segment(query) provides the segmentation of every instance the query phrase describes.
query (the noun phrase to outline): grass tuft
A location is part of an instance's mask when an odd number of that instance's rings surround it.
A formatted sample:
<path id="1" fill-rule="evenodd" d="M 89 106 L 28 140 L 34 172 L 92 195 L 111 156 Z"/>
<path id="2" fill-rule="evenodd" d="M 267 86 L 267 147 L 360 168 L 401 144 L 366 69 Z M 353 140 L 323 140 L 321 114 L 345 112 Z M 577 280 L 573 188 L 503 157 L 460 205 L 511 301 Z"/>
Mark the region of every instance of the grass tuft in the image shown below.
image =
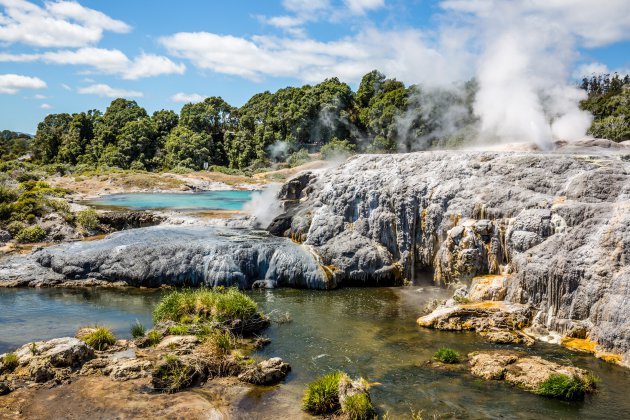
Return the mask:
<path id="1" fill-rule="evenodd" d="M 460 356 L 458 352 L 452 349 L 445 347 L 441 347 L 438 351 L 434 353 L 433 358 L 443 363 L 452 364 L 458 363 L 460 360 Z"/>
<path id="2" fill-rule="evenodd" d="M 9 373 L 13 371 L 19 365 L 19 361 L 17 355 L 14 353 L 8 353 L 3 356 L 2 360 L 3 368 L 2 370 L 9 372 Z"/>
<path id="3" fill-rule="evenodd" d="M 95 331 L 83 337 L 82 340 L 87 344 L 95 349 L 100 351 L 105 349 L 109 346 L 114 344 L 116 340 L 115 336 L 110 329 L 103 327 L 98 327 Z"/>
<path id="4" fill-rule="evenodd" d="M 162 335 L 159 331 L 153 330 L 149 331 L 146 335 L 148 342 L 147 344 L 150 346 L 154 346 L 161 342 L 162 336 Z"/>
<path id="5" fill-rule="evenodd" d="M 351 420 L 370 420 L 375 418 L 376 413 L 368 394 L 364 393 L 360 393 L 352 395 L 345 398 L 342 405 L 342 410 L 345 416 Z"/>
<path id="6" fill-rule="evenodd" d="M 334 371 L 325 375 L 308 385 L 303 401 L 303 409 L 313 414 L 328 414 L 336 412 L 341 408 L 339 400 L 339 383 L 343 374 L 338 371 Z"/>
<path id="7" fill-rule="evenodd" d="M 585 393 L 594 391 L 596 383 L 596 378 L 590 375 L 589 375 L 584 379 L 577 376 L 570 376 L 563 374 L 552 374 L 537 388 L 536 393 L 543 396 L 571 401 L 584 399 Z"/>
<path id="8" fill-rule="evenodd" d="M 256 304 L 251 298 L 234 288 L 218 288 L 214 290 L 205 289 L 174 291 L 163 297 L 154 310 L 153 317 L 156 322 L 170 320 L 177 322 L 183 322 L 191 319 L 210 320 L 221 322 L 226 322 L 238 319 L 245 321 L 258 315 L 258 308 Z"/>
<path id="9" fill-rule="evenodd" d="M 142 337 L 145 335 L 146 331 L 145 326 L 138 320 L 137 320 L 131 325 L 130 330 L 130 332 L 133 338 L 137 338 Z"/>

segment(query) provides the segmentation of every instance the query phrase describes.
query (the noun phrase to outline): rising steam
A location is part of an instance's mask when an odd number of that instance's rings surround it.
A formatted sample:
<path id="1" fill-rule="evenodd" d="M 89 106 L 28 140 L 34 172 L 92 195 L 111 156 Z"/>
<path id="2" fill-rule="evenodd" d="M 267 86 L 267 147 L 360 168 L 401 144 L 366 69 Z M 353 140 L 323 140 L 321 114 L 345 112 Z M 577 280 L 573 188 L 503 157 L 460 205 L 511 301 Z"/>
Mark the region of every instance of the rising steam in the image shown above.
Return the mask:
<path id="1" fill-rule="evenodd" d="M 271 184 L 260 191 L 254 192 L 250 200 L 244 205 L 243 210 L 256 218 L 256 226 L 265 228 L 272 222 L 274 218 L 283 212 L 282 206 L 277 197 L 281 187 L 279 184 Z"/>

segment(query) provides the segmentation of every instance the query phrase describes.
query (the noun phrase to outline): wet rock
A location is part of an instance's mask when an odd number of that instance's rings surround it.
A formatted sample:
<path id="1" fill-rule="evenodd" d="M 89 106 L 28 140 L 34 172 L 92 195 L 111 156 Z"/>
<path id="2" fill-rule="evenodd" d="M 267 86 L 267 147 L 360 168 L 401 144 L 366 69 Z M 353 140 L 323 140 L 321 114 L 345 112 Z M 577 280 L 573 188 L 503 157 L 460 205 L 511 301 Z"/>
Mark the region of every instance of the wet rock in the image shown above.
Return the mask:
<path id="1" fill-rule="evenodd" d="M 534 343 L 534 339 L 522 332 L 518 331 L 485 331 L 479 333 L 488 341 L 497 344 L 523 344 L 527 346 L 532 346 Z"/>
<path id="2" fill-rule="evenodd" d="M 152 363 L 146 360 L 130 359 L 125 359 L 123 360 L 119 360 L 103 369 L 103 374 L 108 375 L 112 379 L 118 381 L 123 381 L 136 379 L 150 376 L 150 371 L 152 367 Z"/>
<path id="3" fill-rule="evenodd" d="M 503 380 L 526 390 L 536 392 L 540 386 L 544 382 L 553 374 L 561 374 L 586 380 L 589 374 L 586 370 L 571 366 L 565 366 L 541 358 L 537 356 L 527 356 L 520 353 L 505 351 L 490 351 L 469 354 L 471 373 L 476 376 L 489 380 Z"/>
<path id="4" fill-rule="evenodd" d="M 190 351 L 194 348 L 199 344 L 199 339 L 195 336 L 168 336 L 163 338 L 160 343 L 155 347 L 158 349 L 162 349 L 182 351 Z"/>
<path id="5" fill-rule="evenodd" d="M 76 338 L 70 337 L 65 337 L 45 341 L 30 343 L 23 346 L 16 350 L 15 352 L 21 366 L 27 365 L 34 361 L 44 361 L 48 363 L 53 367 L 77 367 L 81 365 L 86 361 L 94 357 L 94 350 L 82 341 Z"/>
<path id="6" fill-rule="evenodd" d="M 6 395 L 10 393 L 12 390 L 8 383 L 4 382 L 5 381 L 0 381 L 0 396 Z"/>
<path id="7" fill-rule="evenodd" d="M 477 332 L 500 331 L 510 331 L 521 330 L 529 325 L 531 317 L 531 309 L 526 305 L 511 304 L 493 301 L 489 301 L 471 304 L 451 305 L 446 304 L 438 307 L 428 315 L 418 318 L 417 323 L 422 326 L 436 329 L 457 331 L 466 330 L 472 330 Z"/>
<path id="8" fill-rule="evenodd" d="M 10 241 L 12 238 L 9 232 L 5 230 L 0 229 L 0 245 L 2 245 Z"/>
<path id="9" fill-rule="evenodd" d="M 473 277 L 470 288 L 468 292 L 468 299 L 473 302 L 488 301 L 500 301 L 504 300 L 507 294 L 508 281 L 510 277 L 509 275 L 489 275 L 485 276 Z"/>
<path id="10" fill-rule="evenodd" d="M 238 375 L 238 379 L 242 381 L 258 385 L 268 385 L 276 383 L 284 379 L 291 369 L 288 363 L 283 362 L 281 358 L 275 357 L 253 365 L 245 369 L 242 373 Z"/>
<path id="11" fill-rule="evenodd" d="M 322 289 L 333 287 L 319 263 L 310 252 L 288 240 L 271 236 L 264 232 L 256 232 L 234 229 L 192 226 L 155 226 L 116 232 L 99 241 L 86 241 L 70 243 L 49 247 L 29 255 L 14 256 L 0 261 L 0 282 L 2 286 L 19 284 L 50 286 L 73 280 L 97 281 L 114 283 L 122 281 L 131 286 L 157 287 L 163 285 L 184 286 L 235 286 L 241 288 L 250 288 L 253 282 L 265 278 L 273 287 L 290 286 Z"/>

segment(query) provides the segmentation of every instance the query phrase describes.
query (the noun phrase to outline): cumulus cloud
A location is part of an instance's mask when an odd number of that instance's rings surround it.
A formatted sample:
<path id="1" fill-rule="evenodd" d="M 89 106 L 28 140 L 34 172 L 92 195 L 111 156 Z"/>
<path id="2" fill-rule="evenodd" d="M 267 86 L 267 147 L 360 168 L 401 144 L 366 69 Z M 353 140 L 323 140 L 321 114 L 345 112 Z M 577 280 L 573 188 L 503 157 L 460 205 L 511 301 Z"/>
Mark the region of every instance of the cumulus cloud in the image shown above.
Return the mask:
<path id="1" fill-rule="evenodd" d="M 103 97 L 116 98 L 123 97 L 127 98 L 132 97 L 142 97 L 143 93 L 139 91 L 121 89 L 112 87 L 106 84 L 95 84 L 85 87 L 80 88 L 76 91 L 81 94 L 92 94 L 97 95 Z"/>
<path id="2" fill-rule="evenodd" d="M 48 87 L 45 82 L 39 78 L 15 74 L 0 74 L 0 94 L 14 94 L 23 89 L 40 89 Z"/>
<path id="3" fill-rule="evenodd" d="M 174 102 L 185 103 L 196 103 L 201 102 L 207 97 L 196 93 L 186 94 L 188 93 L 178 92 L 170 97 L 170 100 Z"/>
<path id="4" fill-rule="evenodd" d="M 344 0 L 345 3 L 349 9 L 351 11 L 356 14 L 364 14 L 366 11 L 373 10 L 383 7 L 385 3 L 384 0 Z"/>
<path id="5" fill-rule="evenodd" d="M 126 80 L 134 80 L 142 78 L 168 74 L 184 74 L 186 67 L 181 63 L 175 63 L 167 57 L 144 53 L 133 59 L 128 58 L 122 51 L 115 49 L 107 49 L 91 47 L 85 47 L 75 50 L 63 50 L 34 54 L 16 54 L 4 53 L 0 54 L 0 62 L 18 62 L 41 61 L 47 63 L 65 65 L 77 65 L 91 67 L 94 71 L 105 74 L 117 75 Z"/>
<path id="6" fill-rule="evenodd" d="M 0 17 L 0 41 L 7 43 L 19 43 L 39 47 L 80 47 L 94 44 L 101 40 L 104 32 L 126 33 L 131 31 L 131 27 L 122 21 L 114 19 L 98 11 L 82 6 L 78 3 L 70 1 L 45 2 L 43 6 L 23 0 L 0 0 L 0 5 L 4 9 Z"/>
<path id="7" fill-rule="evenodd" d="M 34 94 L 34 99 L 43 100 L 43 99 L 47 99 L 47 96 L 40 94 L 36 94 L 35 96 Z"/>
<path id="8" fill-rule="evenodd" d="M 384 31 L 368 28 L 352 37 L 326 42 L 305 38 L 256 36 L 251 39 L 205 32 L 182 32 L 160 39 L 161 44 L 174 56 L 187 59 L 194 65 L 199 68 L 259 81 L 268 76 L 277 77 L 291 77 L 307 82 L 316 82 L 328 77 L 337 76 L 347 81 L 357 81 L 365 73 L 377 67 L 387 74 L 404 80 L 417 82 L 420 76 L 424 82 L 438 83 L 463 77 L 468 70 L 467 61 L 470 55 L 456 50 L 443 43 L 447 38 L 429 39 L 423 32 L 416 30 Z"/>
<path id="9" fill-rule="evenodd" d="M 41 109 L 43 109 L 47 110 L 52 108 L 52 106 L 50 104 L 46 103 L 42 103 L 40 106 Z"/>

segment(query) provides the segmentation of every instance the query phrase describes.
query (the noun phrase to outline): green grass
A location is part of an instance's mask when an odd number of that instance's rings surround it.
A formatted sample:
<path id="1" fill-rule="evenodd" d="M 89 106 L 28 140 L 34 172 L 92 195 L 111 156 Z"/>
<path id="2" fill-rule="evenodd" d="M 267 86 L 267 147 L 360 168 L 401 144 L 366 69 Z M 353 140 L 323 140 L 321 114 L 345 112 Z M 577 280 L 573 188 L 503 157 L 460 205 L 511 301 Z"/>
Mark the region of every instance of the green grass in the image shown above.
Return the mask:
<path id="1" fill-rule="evenodd" d="M 342 411 L 345 416 L 351 420 L 371 420 L 375 418 L 376 414 L 375 410 L 367 393 L 359 393 L 357 394 L 346 397 L 342 405 Z"/>
<path id="2" fill-rule="evenodd" d="M 111 330 L 104 327 L 98 327 L 95 331 L 89 334 L 82 338 L 83 341 L 90 346 L 99 351 L 104 350 L 109 346 L 114 344 L 116 340 L 114 335 Z"/>
<path id="3" fill-rule="evenodd" d="M 10 372 L 12 372 L 19 365 L 19 361 L 17 356 L 13 353 L 7 353 L 7 355 L 6 353 L 2 359 L 3 369 L 4 370 Z"/>
<path id="4" fill-rule="evenodd" d="M 303 401 L 303 409 L 313 414 L 328 414 L 333 413 L 341 409 L 339 398 L 339 383 L 343 374 L 338 371 L 334 371 L 316 380 L 308 385 Z"/>
<path id="5" fill-rule="evenodd" d="M 182 322 L 192 318 L 203 320 L 214 320 L 220 322 L 225 322 L 237 319 L 246 320 L 258 315 L 258 307 L 253 300 L 233 287 L 228 289 L 218 288 L 213 290 L 203 289 L 175 291 L 170 293 L 163 297 L 154 310 L 153 317 L 156 322 L 168 320 Z"/>
<path id="6" fill-rule="evenodd" d="M 39 225 L 27 227 L 21 230 L 15 237 L 16 241 L 22 243 L 30 243 L 41 242 L 46 238 L 47 234 L 45 230 Z"/>
<path id="7" fill-rule="evenodd" d="M 215 349 L 216 353 L 222 354 L 226 354 L 230 352 L 234 347 L 234 340 L 232 336 L 229 331 L 213 330 L 207 337 L 205 341 L 211 347 Z"/>
<path id="8" fill-rule="evenodd" d="M 452 349 L 443 347 L 438 350 L 438 351 L 434 353 L 433 358 L 443 363 L 452 364 L 458 363 L 460 361 L 460 357 L 459 353 Z"/>
<path id="9" fill-rule="evenodd" d="M 178 325 L 176 326 L 168 327 L 167 334 L 172 335 L 188 335 L 190 330 L 190 327 L 186 325 Z"/>
<path id="10" fill-rule="evenodd" d="M 162 335 L 159 331 L 151 330 L 153 331 L 149 331 L 147 335 L 146 335 L 148 339 L 148 343 L 150 346 L 154 346 L 158 344 L 161 340 L 162 339 Z"/>
<path id="11" fill-rule="evenodd" d="M 193 368 L 182 363 L 179 358 L 173 355 L 166 355 L 164 363 L 159 365 L 152 374 L 153 378 L 152 382 L 157 391 L 169 393 L 173 393 L 178 391 L 191 385 L 195 372 Z"/>
<path id="12" fill-rule="evenodd" d="M 142 337 L 145 335 L 146 331 L 145 327 L 140 321 L 136 320 L 131 326 L 130 328 L 130 332 L 133 338 L 137 338 Z"/>
<path id="13" fill-rule="evenodd" d="M 584 379 L 577 376 L 570 376 L 563 374 L 552 374 L 537 388 L 536 393 L 543 396 L 571 401 L 584 399 L 585 393 L 594 391 L 596 380 L 591 374 Z"/>

